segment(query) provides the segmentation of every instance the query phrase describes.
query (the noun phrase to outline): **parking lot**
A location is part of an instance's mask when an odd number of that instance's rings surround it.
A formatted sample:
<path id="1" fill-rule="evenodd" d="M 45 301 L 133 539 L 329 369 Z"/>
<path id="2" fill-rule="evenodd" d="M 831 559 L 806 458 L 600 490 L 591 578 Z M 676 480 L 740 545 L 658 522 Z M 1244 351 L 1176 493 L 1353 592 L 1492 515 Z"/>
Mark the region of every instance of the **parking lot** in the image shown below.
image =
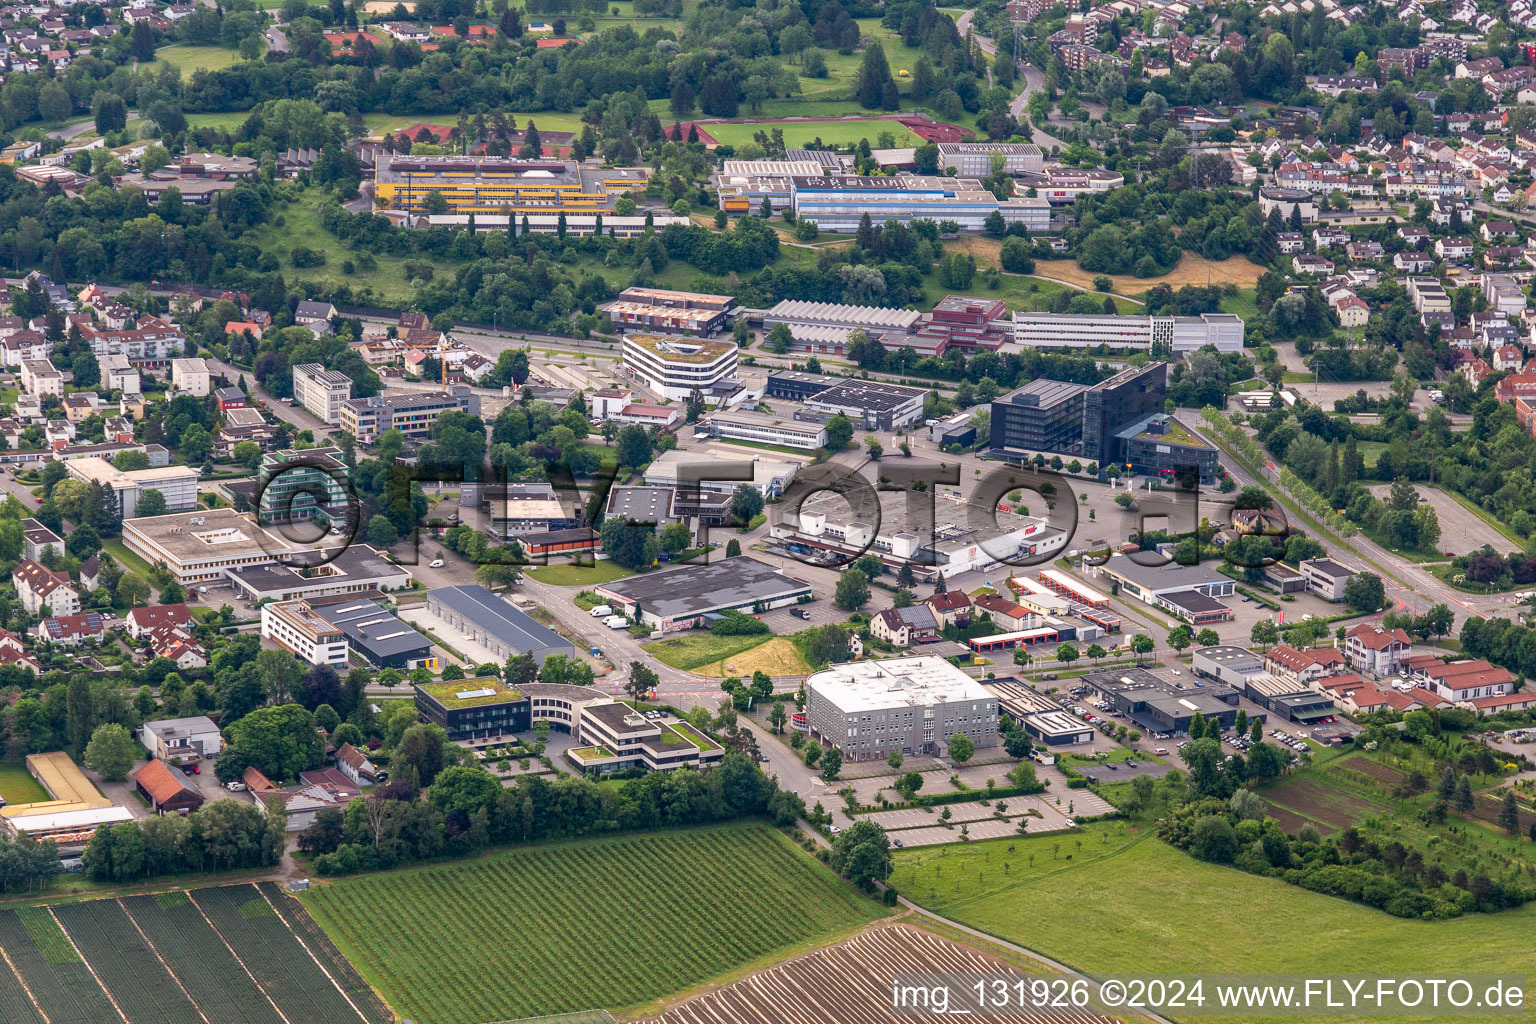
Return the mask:
<path id="1" fill-rule="evenodd" d="M 1441 527 L 1440 548 L 1450 554 L 1465 554 L 1486 545 L 1501 553 L 1509 553 L 1519 550 L 1518 546 L 1494 527 L 1458 502 L 1454 497 L 1439 489 L 1420 484 L 1417 489 L 1420 497 L 1435 510 Z M 1372 495 L 1384 501 L 1391 491 L 1391 484 L 1380 484 L 1370 487 Z"/>

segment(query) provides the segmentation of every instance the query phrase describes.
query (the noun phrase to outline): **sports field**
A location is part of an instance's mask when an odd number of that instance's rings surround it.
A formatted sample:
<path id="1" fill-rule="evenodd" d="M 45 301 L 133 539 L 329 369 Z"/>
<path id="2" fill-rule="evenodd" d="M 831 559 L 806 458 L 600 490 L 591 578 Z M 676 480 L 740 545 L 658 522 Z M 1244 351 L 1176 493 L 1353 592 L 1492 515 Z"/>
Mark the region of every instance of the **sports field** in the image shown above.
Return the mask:
<path id="1" fill-rule="evenodd" d="M 1472 914 L 1446 921 L 1403 920 L 1372 909 L 1232 869 L 1199 862 L 1151 837 L 1129 833 L 1121 822 L 1083 828 L 1079 848 L 1074 839 L 1046 836 L 897 852 L 892 884 L 908 899 L 954 920 L 1025 945 L 1090 974 L 1249 971 L 1385 974 L 1459 970 L 1528 973 L 1536 969 L 1536 954 L 1528 938 L 1536 924 L 1536 905 L 1492 915 Z"/>
<path id="2" fill-rule="evenodd" d="M 11 1024 L 383 1024 L 395 1019 L 292 900 L 269 882 L 209 888 L 0 912 L 0 1019 Z"/>
<path id="3" fill-rule="evenodd" d="M 653 1000 L 881 917 L 883 909 L 854 891 L 768 825 L 755 823 L 515 849 L 471 861 L 345 879 L 320 885 L 302 898 L 317 920 L 401 1016 L 432 1024 L 469 1024 L 599 1008 L 613 1010 Z"/>

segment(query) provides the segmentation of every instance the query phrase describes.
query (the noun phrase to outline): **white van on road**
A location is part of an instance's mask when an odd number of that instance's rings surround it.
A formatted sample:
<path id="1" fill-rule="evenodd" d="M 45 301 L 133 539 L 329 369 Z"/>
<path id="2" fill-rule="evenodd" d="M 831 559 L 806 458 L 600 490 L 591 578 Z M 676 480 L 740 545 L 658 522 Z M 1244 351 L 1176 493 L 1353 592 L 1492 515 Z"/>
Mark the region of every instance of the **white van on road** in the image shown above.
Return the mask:
<path id="1" fill-rule="evenodd" d="M 605 604 L 596 606 L 590 610 L 590 615 L 595 618 L 601 618 L 613 615 L 613 609 L 609 606 Z"/>

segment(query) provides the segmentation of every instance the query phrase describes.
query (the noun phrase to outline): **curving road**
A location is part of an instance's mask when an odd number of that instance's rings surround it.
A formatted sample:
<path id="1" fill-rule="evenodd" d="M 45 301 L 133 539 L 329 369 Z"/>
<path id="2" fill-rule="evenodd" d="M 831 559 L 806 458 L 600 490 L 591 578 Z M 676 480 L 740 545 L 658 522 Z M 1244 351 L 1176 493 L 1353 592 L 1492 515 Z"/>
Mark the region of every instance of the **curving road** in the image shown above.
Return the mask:
<path id="1" fill-rule="evenodd" d="M 1022 64 L 1021 69 L 1024 85 L 1023 90 L 1015 97 L 1010 105 L 1010 114 L 1021 122 L 1026 120 L 1026 107 L 1032 93 L 1040 91 L 1044 88 L 1044 74 L 1030 64 Z M 1054 147 L 1065 149 L 1070 144 L 1050 134 L 1031 122 L 1033 142 L 1047 149 Z M 956 27 L 961 37 L 970 32 L 975 10 L 966 10 L 956 21 Z M 977 32 L 973 38 L 984 53 L 995 56 L 998 49 L 994 40 Z"/>

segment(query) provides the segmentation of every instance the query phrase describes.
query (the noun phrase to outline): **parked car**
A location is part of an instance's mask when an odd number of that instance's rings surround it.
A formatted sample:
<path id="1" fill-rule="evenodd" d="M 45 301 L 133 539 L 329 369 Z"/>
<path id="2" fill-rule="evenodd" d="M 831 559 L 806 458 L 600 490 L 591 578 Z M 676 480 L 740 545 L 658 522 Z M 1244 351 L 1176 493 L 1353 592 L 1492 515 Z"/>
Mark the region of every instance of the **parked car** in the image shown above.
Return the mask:
<path id="1" fill-rule="evenodd" d="M 239 792 L 247 790 L 246 784 L 240 781 L 231 781 L 224 784 L 224 788 L 231 792 Z"/>

